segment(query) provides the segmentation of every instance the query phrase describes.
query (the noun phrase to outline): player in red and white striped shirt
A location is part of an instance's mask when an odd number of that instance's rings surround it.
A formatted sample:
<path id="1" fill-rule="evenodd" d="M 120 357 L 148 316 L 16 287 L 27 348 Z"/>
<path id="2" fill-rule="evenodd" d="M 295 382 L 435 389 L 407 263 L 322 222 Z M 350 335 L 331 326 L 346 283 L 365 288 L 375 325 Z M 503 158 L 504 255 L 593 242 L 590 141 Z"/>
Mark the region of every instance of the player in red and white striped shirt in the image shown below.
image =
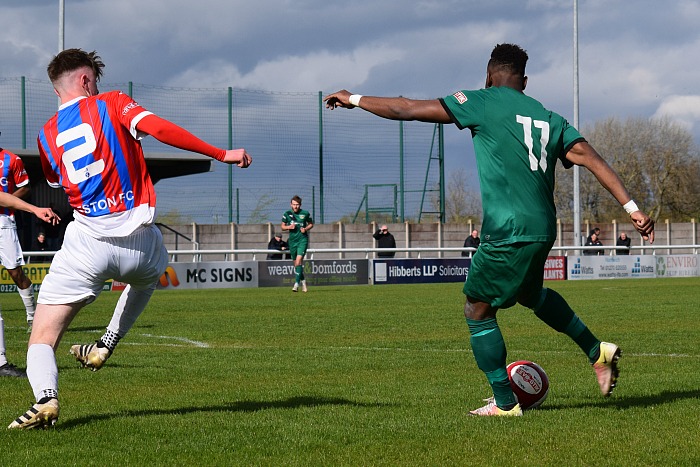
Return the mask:
<path id="1" fill-rule="evenodd" d="M 28 179 L 21 161 L 16 155 L 0 148 L 0 162 L 2 169 L 0 196 L 0 257 L 4 266 L 17 285 L 28 312 L 28 321 L 30 317 L 28 304 L 31 304 L 31 317 L 33 318 L 35 305 L 32 284 L 23 271 L 21 267 L 24 263 L 22 251 L 17 236 L 14 215 L 14 210 L 22 210 L 32 213 L 40 219 L 53 225 L 57 224 L 60 220 L 56 214 L 49 208 L 39 208 L 24 201 L 19 197 L 13 194 L 22 194 L 22 189 L 15 191 L 15 181 L 20 179 L 19 184 L 24 188 L 26 194 Z M 19 377 L 26 377 L 26 373 L 7 360 L 4 336 L 4 322 L 0 312 L 0 376 Z"/>
<path id="2" fill-rule="evenodd" d="M 25 413 L 12 422 L 8 428 L 33 428 L 53 425 L 58 418 L 58 372 L 54 353 L 63 333 L 79 310 L 96 299 L 105 281 L 111 278 L 128 284 L 118 302 L 111 321 L 102 337 L 94 344 L 71 346 L 71 352 L 81 363 L 95 371 L 101 367 L 144 309 L 167 265 L 167 254 L 160 232 L 154 224 L 156 199 L 139 140 L 148 134 L 169 145 L 208 156 L 245 169 L 253 161 L 244 149 L 224 150 L 208 144 L 182 128 L 147 111 L 129 97 L 116 91 L 99 94 L 97 86 L 104 64 L 96 53 L 70 48 L 58 54 L 49 64 L 48 73 L 61 104 L 56 115 L 46 123 L 39 135 L 38 142 L 42 165 L 49 184 L 64 189 L 74 210 L 74 221 L 67 226 L 64 240 L 41 287 L 27 355 L 27 374 L 37 402 Z"/>
<path id="3" fill-rule="evenodd" d="M 25 307 L 28 329 L 31 330 L 36 305 L 32 283 L 25 273 L 22 267 L 25 263 L 22 249 L 17 232 L 14 211 L 11 207 L 0 207 L 0 261 L 5 268 L 15 284 Z M 21 198 L 27 198 L 30 192 L 29 178 L 20 157 L 10 151 L 0 148 L 0 191 Z M 4 364 L 2 356 L 0 354 L 0 366 Z"/>

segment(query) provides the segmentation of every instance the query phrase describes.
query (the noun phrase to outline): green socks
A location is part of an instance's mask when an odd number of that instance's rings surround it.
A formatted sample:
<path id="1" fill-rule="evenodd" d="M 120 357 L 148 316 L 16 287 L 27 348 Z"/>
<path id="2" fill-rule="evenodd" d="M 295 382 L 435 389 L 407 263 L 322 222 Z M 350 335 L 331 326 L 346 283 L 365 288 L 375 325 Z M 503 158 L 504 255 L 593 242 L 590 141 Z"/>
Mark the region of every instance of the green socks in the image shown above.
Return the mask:
<path id="1" fill-rule="evenodd" d="M 510 386 L 506 366 L 507 351 L 502 334 L 495 318 L 483 320 L 473 320 L 467 319 L 470 333 L 470 342 L 478 366 L 485 374 L 492 388 L 497 407 L 508 411 L 517 402 Z M 561 295 L 552 290 L 543 288 L 539 302 L 533 309 L 536 316 L 550 327 L 570 337 L 588 356 L 590 362 L 594 364 L 599 352 L 600 342 L 574 312 Z"/>
<path id="2" fill-rule="evenodd" d="M 562 296 L 551 289 L 543 288 L 540 302 L 533 309 L 536 316 L 545 323 L 557 331 L 566 334 L 588 355 L 590 363 L 594 363 L 600 346 L 600 342 L 574 312 Z"/>
<path id="3" fill-rule="evenodd" d="M 485 374 L 492 388 L 496 403 L 499 408 L 507 410 L 514 406 L 517 402 L 510 386 L 506 368 L 506 358 L 507 354 L 504 340 L 495 318 L 484 320 L 467 320 L 470 332 L 470 342 L 478 366 Z"/>

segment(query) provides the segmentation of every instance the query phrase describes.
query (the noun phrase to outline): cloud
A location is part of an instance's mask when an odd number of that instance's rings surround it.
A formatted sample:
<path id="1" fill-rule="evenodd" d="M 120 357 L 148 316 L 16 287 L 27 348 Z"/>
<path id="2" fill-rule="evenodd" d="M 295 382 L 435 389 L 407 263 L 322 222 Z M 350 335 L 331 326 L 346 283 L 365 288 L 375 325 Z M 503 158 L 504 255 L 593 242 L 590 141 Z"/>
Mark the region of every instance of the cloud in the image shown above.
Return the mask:
<path id="1" fill-rule="evenodd" d="M 572 63 L 573 3 L 550 0 L 467 2 L 460 0 L 421 0 L 408 3 L 402 0 L 331 2 L 324 0 L 148 0 L 70 0 L 66 2 L 66 46 L 97 50 L 107 64 L 105 82 L 204 88 L 236 87 L 285 92 L 333 91 L 342 88 L 373 95 L 402 95 L 418 98 L 442 97 L 458 89 L 482 87 L 489 51 L 497 42 L 514 42 L 522 45 L 530 52 L 528 93 L 541 100 L 546 106 L 570 118 L 572 106 Z M 700 47 L 700 3 L 695 0 L 667 2 L 660 8 L 657 0 L 590 0 L 579 3 L 579 35 L 581 119 L 585 124 L 607 117 L 650 117 L 671 97 L 696 94 L 700 71 L 694 60 Z M 0 62 L 3 66 L 2 76 L 46 79 L 46 65 L 57 49 L 57 0 L 2 0 L 3 28 L 0 32 Z M 700 140 L 700 126 L 696 125 L 696 139 Z"/>
<path id="2" fill-rule="evenodd" d="M 652 118 L 668 117 L 677 122 L 687 129 L 692 132 L 694 127 L 700 120 L 700 95 L 674 95 L 664 98 Z"/>
<path id="3" fill-rule="evenodd" d="M 242 73 L 235 64 L 219 59 L 207 60 L 188 69 L 168 81 L 168 86 L 231 87 L 251 89 L 272 90 L 283 92 L 311 92 L 360 85 L 366 81 L 375 67 L 402 59 L 405 53 L 401 49 L 380 45 L 375 47 L 365 46 L 348 53 L 335 54 L 328 51 L 314 52 L 304 55 L 281 56 L 274 59 L 260 61 L 249 73 Z"/>

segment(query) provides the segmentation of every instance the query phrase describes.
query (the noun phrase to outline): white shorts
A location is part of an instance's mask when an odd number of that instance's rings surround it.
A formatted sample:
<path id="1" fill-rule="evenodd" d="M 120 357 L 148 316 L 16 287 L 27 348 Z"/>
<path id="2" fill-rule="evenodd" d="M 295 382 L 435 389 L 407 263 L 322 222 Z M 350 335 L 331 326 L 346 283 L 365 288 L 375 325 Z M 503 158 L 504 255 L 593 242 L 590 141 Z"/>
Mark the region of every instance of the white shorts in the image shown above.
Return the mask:
<path id="1" fill-rule="evenodd" d="M 17 234 L 16 228 L 0 228 L 0 261 L 6 269 L 11 270 L 16 268 L 25 264 L 22 249 Z"/>
<path id="2" fill-rule="evenodd" d="M 160 230 L 154 225 L 144 226 L 126 237 L 116 237 L 97 239 L 82 232 L 72 221 L 67 227 L 62 247 L 56 254 L 49 270 L 40 287 L 37 303 L 48 304 L 66 304 L 75 303 L 85 300 L 89 303 L 95 300 L 102 290 L 104 283 L 111 278 L 129 284 L 136 289 L 153 288 L 167 266 L 168 256 Z"/>

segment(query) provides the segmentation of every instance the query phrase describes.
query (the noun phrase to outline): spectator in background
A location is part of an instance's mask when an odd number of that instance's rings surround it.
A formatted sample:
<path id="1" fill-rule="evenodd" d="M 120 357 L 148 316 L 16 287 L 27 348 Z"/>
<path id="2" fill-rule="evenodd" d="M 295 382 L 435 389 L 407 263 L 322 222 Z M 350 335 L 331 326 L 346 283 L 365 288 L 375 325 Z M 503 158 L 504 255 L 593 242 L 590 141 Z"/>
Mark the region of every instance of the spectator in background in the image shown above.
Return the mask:
<path id="1" fill-rule="evenodd" d="M 478 231 L 475 229 L 471 231 L 471 235 L 467 237 L 464 243 L 464 248 L 478 248 L 480 244 L 480 239 L 478 235 Z M 465 257 L 470 257 L 474 253 L 469 251 L 464 251 L 460 254 Z"/>
<path id="2" fill-rule="evenodd" d="M 281 233 L 275 233 L 274 237 L 269 241 L 268 246 L 268 250 L 273 250 L 286 251 L 287 253 L 285 256 L 286 258 L 290 258 L 289 253 L 288 255 L 289 248 L 288 243 L 283 240 Z M 283 259 L 283 253 L 270 253 L 266 256 L 268 260 L 279 260 Z"/>
<path id="3" fill-rule="evenodd" d="M 36 238 L 33 242 L 31 247 L 31 251 L 51 251 L 48 246 L 44 232 L 39 232 Z M 52 258 L 51 256 L 38 255 L 40 256 L 32 256 L 30 259 L 31 263 L 47 263 L 51 262 Z"/>
<path id="4" fill-rule="evenodd" d="M 592 229 L 591 230 L 588 237 L 587 236 L 586 242 L 592 241 L 591 240 L 593 235 L 595 234 L 598 239 L 600 239 L 600 235 L 601 231 L 600 228 L 596 227 Z"/>
<path id="5" fill-rule="evenodd" d="M 603 246 L 602 242 L 598 238 L 597 234 L 594 232 L 592 232 L 584 246 Z M 583 254 L 587 256 L 592 255 L 603 255 L 605 250 L 583 250 Z"/>
<path id="6" fill-rule="evenodd" d="M 631 244 L 631 239 L 627 236 L 625 232 L 621 232 L 621 233 L 616 242 L 616 246 L 620 246 L 628 248 L 625 250 L 616 250 L 617 255 L 629 255 L 629 251 Z"/>
<path id="7" fill-rule="evenodd" d="M 56 225 L 48 225 L 44 227 L 45 239 L 48 251 L 56 251 L 61 248 L 62 238 L 62 231 L 69 220 L 63 218 L 60 211 L 56 207 L 54 203 L 50 203 L 49 206 L 53 211 L 62 218 L 62 222 Z"/>
<path id="8" fill-rule="evenodd" d="M 388 231 L 387 225 L 382 225 L 380 229 L 373 234 L 373 238 L 377 241 L 377 248 L 396 248 L 396 244 L 394 236 Z M 389 252 L 378 252 L 377 256 L 381 258 L 394 258 L 396 252 L 393 251 Z"/>

